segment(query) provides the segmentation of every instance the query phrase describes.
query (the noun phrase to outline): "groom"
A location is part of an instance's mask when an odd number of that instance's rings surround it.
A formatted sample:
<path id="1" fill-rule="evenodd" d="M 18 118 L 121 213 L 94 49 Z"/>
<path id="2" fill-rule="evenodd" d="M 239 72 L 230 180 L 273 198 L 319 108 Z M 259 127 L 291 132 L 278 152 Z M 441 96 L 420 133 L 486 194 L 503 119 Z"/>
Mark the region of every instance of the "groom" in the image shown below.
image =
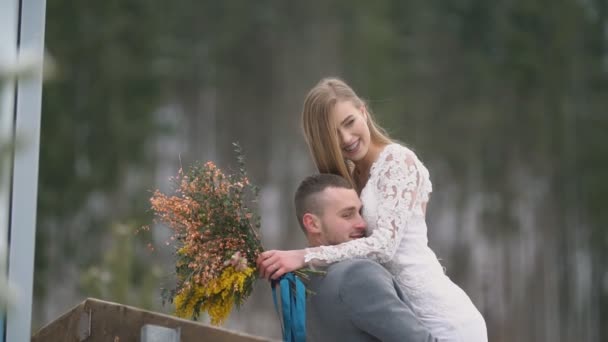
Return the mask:
<path id="1" fill-rule="evenodd" d="M 309 287 L 314 293 L 307 304 L 307 335 L 310 341 L 436 341 L 416 318 L 408 302 L 390 273 L 379 264 L 368 259 L 352 259 L 333 264 L 327 268 L 326 276 L 312 277 Z M 325 245 L 333 245 L 364 237 L 367 226 L 360 213 L 362 205 L 356 192 L 344 178 L 330 174 L 318 174 L 309 177 L 302 181 L 295 194 L 295 203 L 297 218 L 307 237 L 310 247 Z"/>

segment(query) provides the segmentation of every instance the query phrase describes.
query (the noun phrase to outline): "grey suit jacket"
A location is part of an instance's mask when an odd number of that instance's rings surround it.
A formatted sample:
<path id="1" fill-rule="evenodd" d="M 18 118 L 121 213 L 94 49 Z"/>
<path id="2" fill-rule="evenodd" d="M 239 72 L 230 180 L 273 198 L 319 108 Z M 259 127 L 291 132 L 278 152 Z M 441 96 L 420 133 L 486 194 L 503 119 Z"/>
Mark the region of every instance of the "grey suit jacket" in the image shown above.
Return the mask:
<path id="1" fill-rule="evenodd" d="M 428 330 L 422 326 L 390 273 L 379 264 L 373 261 L 364 259 L 353 259 L 334 264 L 328 268 L 326 276 L 313 276 L 308 287 L 317 294 L 312 295 L 307 303 L 307 341 L 323 342 L 370 341 L 435 341 Z"/>

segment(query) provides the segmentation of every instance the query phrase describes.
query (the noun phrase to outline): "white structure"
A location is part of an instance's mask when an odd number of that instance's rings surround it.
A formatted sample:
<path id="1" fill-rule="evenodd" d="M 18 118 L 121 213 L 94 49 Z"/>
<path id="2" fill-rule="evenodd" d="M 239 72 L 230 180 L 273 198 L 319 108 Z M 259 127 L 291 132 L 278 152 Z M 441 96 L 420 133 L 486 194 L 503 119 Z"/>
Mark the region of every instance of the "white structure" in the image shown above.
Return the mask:
<path id="1" fill-rule="evenodd" d="M 0 341 L 30 342 L 35 242 L 35 232 L 38 174 L 42 80 L 42 64 L 44 48 L 44 33 L 46 4 L 46 0 L 0 0 L 0 144 L 4 147 L 19 140 L 19 149 L 0 156 L 0 229 L 0 281 L 5 281 L 8 275 L 8 281 L 18 292 L 7 312 L 2 312 L 0 316 Z M 6 288 L 1 288 L 2 294 L 6 297 Z"/>

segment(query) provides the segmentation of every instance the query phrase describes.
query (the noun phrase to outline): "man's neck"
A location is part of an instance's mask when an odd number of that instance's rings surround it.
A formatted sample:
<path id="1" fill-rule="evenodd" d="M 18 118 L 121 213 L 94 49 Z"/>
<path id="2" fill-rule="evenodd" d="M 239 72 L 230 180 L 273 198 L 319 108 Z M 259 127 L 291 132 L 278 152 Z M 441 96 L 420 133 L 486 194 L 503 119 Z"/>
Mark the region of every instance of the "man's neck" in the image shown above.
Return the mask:
<path id="1" fill-rule="evenodd" d="M 317 237 L 313 236 L 307 236 L 308 244 L 308 248 L 312 248 L 322 246 L 323 244 Z"/>

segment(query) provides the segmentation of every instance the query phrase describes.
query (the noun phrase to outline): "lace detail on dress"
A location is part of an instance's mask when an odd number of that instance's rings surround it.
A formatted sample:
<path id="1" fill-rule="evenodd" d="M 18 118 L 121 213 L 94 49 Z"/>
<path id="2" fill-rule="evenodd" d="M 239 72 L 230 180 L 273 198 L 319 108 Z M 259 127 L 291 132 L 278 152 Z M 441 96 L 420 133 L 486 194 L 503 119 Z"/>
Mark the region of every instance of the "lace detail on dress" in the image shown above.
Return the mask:
<path id="1" fill-rule="evenodd" d="M 370 172 L 370 180 L 374 182 L 365 186 L 372 186 L 378 195 L 377 208 L 377 225 L 370 236 L 333 246 L 323 246 L 306 249 L 305 262 L 328 264 L 352 258 L 369 258 L 382 262 L 386 262 L 392 259 L 404 233 L 407 229 L 409 220 L 419 206 L 420 200 L 428 197 L 421 185 L 430 183 L 422 177 L 428 177 L 428 172 L 417 159 L 414 153 L 398 145 L 388 145 L 381 153 Z M 373 177 L 376 172 L 378 177 Z"/>
<path id="2" fill-rule="evenodd" d="M 432 184 L 430 181 L 430 176 L 428 171 L 421 162 L 417 162 L 420 164 L 421 173 L 425 174 L 424 175 L 424 181 L 420 193 L 420 203 L 425 203 L 429 202 L 429 195 L 432 191 Z"/>

